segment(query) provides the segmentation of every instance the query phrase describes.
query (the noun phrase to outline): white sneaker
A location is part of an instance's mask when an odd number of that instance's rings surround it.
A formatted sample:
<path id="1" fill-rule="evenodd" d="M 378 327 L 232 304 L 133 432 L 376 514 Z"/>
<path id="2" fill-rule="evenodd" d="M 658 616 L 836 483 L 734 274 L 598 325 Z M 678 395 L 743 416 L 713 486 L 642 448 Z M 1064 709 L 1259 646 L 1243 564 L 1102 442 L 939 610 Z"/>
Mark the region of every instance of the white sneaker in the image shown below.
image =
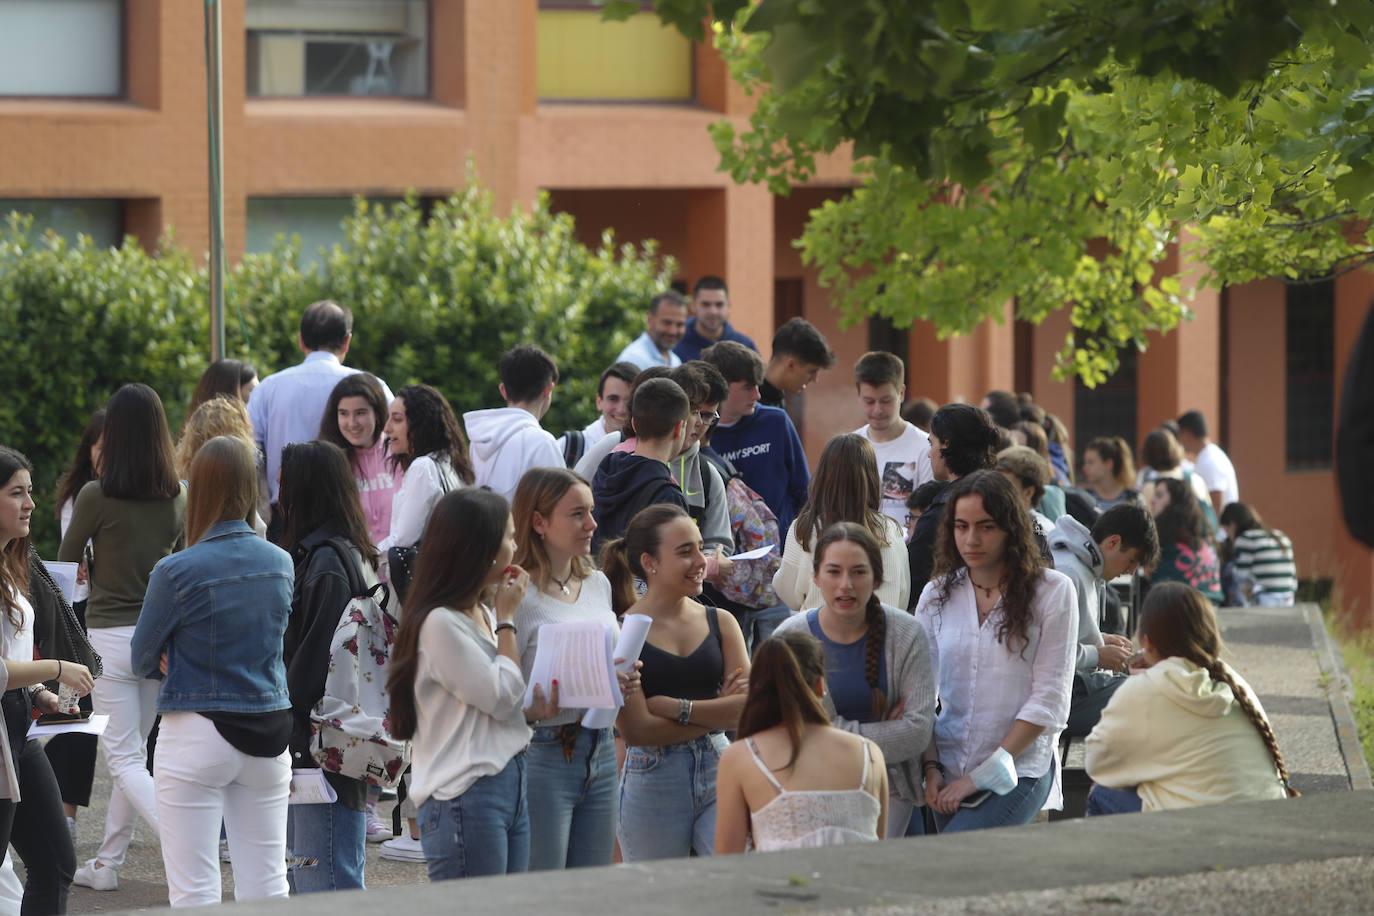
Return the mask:
<path id="1" fill-rule="evenodd" d="M 420 840 L 405 834 L 382 843 L 380 855 L 382 858 L 396 861 L 415 862 L 426 862 L 425 855 Z"/>
<path id="2" fill-rule="evenodd" d="M 380 843 L 392 839 L 394 835 L 391 825 L 382 820 L 377 814 L 374 804 L 369 803 L 366 807 L 366 821 L 365 834 L 367 843 Z"/>
<path id="3" fill-rule="evenodd" d="M 98 867 L 96 859 L 92 859 L 76 869 L 72 883 L 99 891 L 113 891 L 118 889 L 117 869 L 110 867 Z"/>

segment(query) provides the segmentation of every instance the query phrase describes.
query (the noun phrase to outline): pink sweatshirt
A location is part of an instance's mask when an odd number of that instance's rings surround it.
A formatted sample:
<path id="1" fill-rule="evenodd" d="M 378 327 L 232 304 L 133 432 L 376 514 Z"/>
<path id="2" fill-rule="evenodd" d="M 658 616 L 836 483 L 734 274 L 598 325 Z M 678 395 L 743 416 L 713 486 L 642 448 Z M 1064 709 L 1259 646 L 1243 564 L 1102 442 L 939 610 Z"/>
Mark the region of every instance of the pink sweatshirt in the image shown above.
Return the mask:
<path id="1" fill-rule="evenodd" d="M 362 505 L 374 544 L 379 544 L 389 536 L 393 499 L 404 473 L 398 465 L 394 466 L 388 459 L 389 452 L 385 437 L 380 437 L 373 448 L 353 450 L 358 462 L 355 471 L 359 487 Z"/>

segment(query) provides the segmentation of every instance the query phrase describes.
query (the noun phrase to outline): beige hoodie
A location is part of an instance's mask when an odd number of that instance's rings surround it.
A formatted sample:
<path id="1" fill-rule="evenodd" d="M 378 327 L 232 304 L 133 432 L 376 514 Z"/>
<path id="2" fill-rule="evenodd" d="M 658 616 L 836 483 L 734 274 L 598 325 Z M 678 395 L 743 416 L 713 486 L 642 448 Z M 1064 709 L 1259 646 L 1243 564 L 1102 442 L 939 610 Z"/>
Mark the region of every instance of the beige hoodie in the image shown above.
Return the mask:
<path id="1" fill-rule="evenodd" d="M 1231 689 L 1188 660 L 1171 656 L 1138 675 L 1131 676 L 1116 692 L 1086 742 L 1086 769 L 1093 781 L 1112 788 L 1137 787 L 1144 812 L 1236 801 L 1287 797 L 1271 757 L 1259 733 L 1234 698 Z M 1253 692 L 1240 676 L 1232 672 L 1238 685 L 1254 698 Z"/>

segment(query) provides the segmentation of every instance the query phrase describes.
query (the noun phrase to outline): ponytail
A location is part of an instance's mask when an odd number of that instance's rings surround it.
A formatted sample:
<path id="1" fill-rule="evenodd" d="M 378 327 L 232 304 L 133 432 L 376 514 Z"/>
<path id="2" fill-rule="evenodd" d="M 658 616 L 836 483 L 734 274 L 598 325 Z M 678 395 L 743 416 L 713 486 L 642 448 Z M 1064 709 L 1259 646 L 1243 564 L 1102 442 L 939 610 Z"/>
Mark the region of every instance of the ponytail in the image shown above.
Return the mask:
<path id="1" fill-rule="evenodd" d="M 829 719 L 812 685 L 824 675 L 824 658 L 820 642 L 808 632 L 796 631 L 776 635 L 762 642 L 755 652 L 750 670 L 749 691 L 735 731 L 739 740 L 782 724 L 791 743 L 791 754 L 783 769 L 793 766 L 799 753 L 806 724 L 827 725 Z"/>
<path id="2" fill-rule="evenodd" d="M 622 617 L 638 598 L 635 583 L 635 574 L 631 567 L 631 562 L 627 554 L 625 538 L 621 537 L 606 542 L 599 557 L 602 570 L 610 582 L 612 595 L 612 610 L 617 617 Z"/>

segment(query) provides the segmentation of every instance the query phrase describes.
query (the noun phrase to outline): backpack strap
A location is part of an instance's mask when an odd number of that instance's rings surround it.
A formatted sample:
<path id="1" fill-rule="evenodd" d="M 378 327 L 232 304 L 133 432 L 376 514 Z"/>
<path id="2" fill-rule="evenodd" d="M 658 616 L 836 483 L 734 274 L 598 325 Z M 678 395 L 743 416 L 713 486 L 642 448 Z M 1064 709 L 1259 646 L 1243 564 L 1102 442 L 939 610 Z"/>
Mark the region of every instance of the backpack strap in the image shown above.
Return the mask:
<path id="1" fill-rule="evenodd" d="M 571 469 L 578 463 L 585 453 L 586 446 L 584 433 L 580 430 L 569 429 L 564 434 L 564 441 L 563 454 L 566 466 Z"/>
<path id="2" fill-rule="evenodd" d="M 326 545 L 332 547 L 338 555 L 343 566 L 348 580 L 350 596 L 373 598 L 384 613 L 395 621 L 387 608 L 391 591 L 386 583 L 380 582 L 370 588 L 366 583 L 360 566 L 354 553 L 353 544 L 341 537 L 335 536 L 329 538 L 312 548 L 310 556 Z"/>

